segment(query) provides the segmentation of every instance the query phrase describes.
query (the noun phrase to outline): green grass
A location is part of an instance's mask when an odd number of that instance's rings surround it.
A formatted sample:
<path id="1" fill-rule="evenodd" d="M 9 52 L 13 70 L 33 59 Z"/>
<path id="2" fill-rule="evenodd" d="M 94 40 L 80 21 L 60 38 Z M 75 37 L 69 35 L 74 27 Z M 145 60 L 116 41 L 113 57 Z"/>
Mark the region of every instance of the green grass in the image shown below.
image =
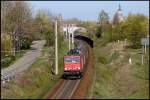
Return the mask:
<path id="1" fill-rule="evenodd" d="M 135 77 L 147 80 L 149 80 L 149 57 L 148 59 L 149 54 L 148 56 L 149 52 L 146 53 L 148 54 L 144 54 L 144 63 L 142 66 L 141 59 L 141 54 L 132 54 L 132 58 L 135 59 L 134 62 L 134 64 L 132 66 L 132 72 Z M 136 59 L 137 58 L 139 59 Z"/>
<path id="2" fill-rule="evenodd" d="M 135 81 L 136 82 L 140 85 L 139 89 L 133 93 L 133 94 L 128 97 L 131 98 L 135 98 L 133 97 L 138 98 L 149 98 L 149 60 L 148 55 L 149 57 L 148 53 L 149 55 L 149 50 L 146 51 L 148 51 L 144 56 L 144 63 L 142 66 L 141 59 L 141 54 L 132 54 L 132 58 L 135 59 L 131 68 L 132 72 L 132 76 Z M 137 52 L 140 50 L 135 51 Z"/>
<path id="3" fill-rule="evenodd" d="M 144 63 L 145 64 L 141 65 L 141 55 L 137 53 L 141 51 L 138 49 L 134 49 L 128 48 L 122 51 L 124 52 L 123 54 L 118 51 L 113 51 L 110 56 L 110 48 L 109 50 L 105 47 L 107 47 L 107 43 L 100 41 L 102 40 L 97 40 L 96 43 L 97 43 L 94 48 L 95 65 L 94 65 L 96 73 L 96 81 L 94 85 L 94 89 L 93 98 L 100 99 L 130 99 L 128 98 L 135 99 L 145 99 L 149 98 L 149 64 L 148 60 L 149 61 L 148 57 L 149 51 L 147 50 L 148 51 L 144 58 Z M 129 81 L 128 83 L 128 79 L 125 79 L 124 73 L 126 76 L 126 74 L 123 69 L 121 72 L 121 68 L 123 67 L 124 65 L 124 67 L 129 66 L 130 74 L 127 76 L 130 77 Z M 132 65 L 129 65 L 128 59 L 129 59 L 130 56 L 132 59 Z M 134 90 L 133 86 L 131 89 L 126 89 L 129 88 L 134 84 L 135 87 L 136 86 Z M 121 59 L 120 56 L 123 56 Z M 113 62 L 112 64 L 110 63 Z"/>
<path id="4" fill-rule="evenodd" d="M 47 64 L 44 59 L 39 59 L 41 58 L 37 59 L 35 63 L 32 64 L 30 68 L 26 71 L 24 73 L 22 77 L 22 82 L 21 84 L 21 79 L 19 83 L 18 84 L 17 80 L 14 80 L 13 84 L 9 83 L 7 84 L 11 84 L 10 86 L 10 90 L 8 90 L 12 92 L 8 94 L 4 94 L 7 96 L 4 98 L 27 98 L 25 99 L 32 98 L 38 98 L 42 96 L 46 91 L 45 91 L 48 87 L 53 85 L 55 81 L 51 81 L 50 76 L 51 75 L 50 68 L 50 64 Z M 23 80 L 27 81 L 25 84 L 24 85 Z M 4 92 L 6 90 L 3 90 L 2 93 Z M 28 80 L 29 80 L 30 80 L 29 83 Z M 49 85 L 47 84 L 50 83 Z"/>

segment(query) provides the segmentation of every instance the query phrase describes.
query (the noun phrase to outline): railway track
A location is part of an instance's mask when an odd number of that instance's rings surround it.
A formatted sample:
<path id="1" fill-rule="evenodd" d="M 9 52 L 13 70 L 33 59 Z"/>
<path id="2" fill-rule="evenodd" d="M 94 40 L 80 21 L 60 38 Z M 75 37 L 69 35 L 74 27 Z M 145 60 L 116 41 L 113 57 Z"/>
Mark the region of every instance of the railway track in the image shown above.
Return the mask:
<path id="1" fill-rule="evenodd" d="M 78 85 L 80 81 L 81 80 L 64 80 L 63 84 L 62 84 L 52 97 L 49 98 L 51 99 L 71 99 L 72 96 Z"/>
<path id="2" fill-rule="evenodd" d="M 81 80 L 82 79 L 74 80 L 66 80 L 62 79 L 57 82 L 57 83 L 52 89 L 43 99 L 71 99 L 79 84 Z"/>
<path id="3" fill-rule="evenodd" d="M 89 54 L 88 59 L 86 69 L 84 74 L 82 78 L 80 79 L 72 80 L 68 80 L 60 79 L 55 85 L 49 92 L 49 93 L 45 95 L 43 99 L 84 99 L 84 97 L 86 93 L 89 83 L 89 77 L 87 77 L 91 74 L 93 70 L 92 71 L 93 61 L 92 50 L 90 46 L 88 46 L 89 51 L 88 56 Z"/>

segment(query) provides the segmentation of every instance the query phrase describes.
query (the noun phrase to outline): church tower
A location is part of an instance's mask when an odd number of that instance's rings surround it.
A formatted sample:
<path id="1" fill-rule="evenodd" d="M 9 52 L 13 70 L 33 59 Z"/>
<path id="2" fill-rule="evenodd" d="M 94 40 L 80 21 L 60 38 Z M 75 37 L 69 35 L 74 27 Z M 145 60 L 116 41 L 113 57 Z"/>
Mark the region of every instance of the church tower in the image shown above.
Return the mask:
<path id="1" fill-rule="evenodd" d="M 119 23 L 123 21 L 124 21 L 124 17 L 122 11 L 120 4 L 119 5 L 118 9 L 113 18 L 113 23 L 114 25 Z"/>

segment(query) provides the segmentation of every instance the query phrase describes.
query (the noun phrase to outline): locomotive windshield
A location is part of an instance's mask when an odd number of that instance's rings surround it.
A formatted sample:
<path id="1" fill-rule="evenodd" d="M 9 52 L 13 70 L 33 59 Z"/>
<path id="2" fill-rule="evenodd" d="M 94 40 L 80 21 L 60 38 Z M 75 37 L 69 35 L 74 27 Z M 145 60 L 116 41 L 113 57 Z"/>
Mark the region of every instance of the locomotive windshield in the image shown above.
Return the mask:
<path id="1" fill-rule="evenodd" d="M 67 62 L 80 62 L 80 58 L 65 58 L 64 61 Z"/>
<path id="2" fill-rule="evenodd" d="M 81 53 L 80 49 L 71 49 L 67 54 L 69 55 L 80 54 Z"/>

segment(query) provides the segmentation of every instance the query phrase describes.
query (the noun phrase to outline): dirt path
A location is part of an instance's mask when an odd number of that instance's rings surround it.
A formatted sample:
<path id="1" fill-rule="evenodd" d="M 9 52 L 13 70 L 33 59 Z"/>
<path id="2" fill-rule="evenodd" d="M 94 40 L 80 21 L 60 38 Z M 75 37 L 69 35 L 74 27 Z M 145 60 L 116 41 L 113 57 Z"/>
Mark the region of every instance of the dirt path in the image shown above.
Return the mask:
<path id="1" fill-rule="evenodd" d="M 41 50 L 45 43 L 45 40 L 41 40 L 39 41 L 33 41 L 33 45 L 31 46 L 31 50 L 27 51 L 23 56 L 24 57 L 22 57 L 16 61 L 13 65 L 11 65 L 7 68 L 1 70 L 1 76 L 2 74 L 1 79 L 1 80 L 5 78 L 9 78 L 12 77 L 17 74 L 27 69 L 36 59 L 38 57 L 41 55 Z"/>

